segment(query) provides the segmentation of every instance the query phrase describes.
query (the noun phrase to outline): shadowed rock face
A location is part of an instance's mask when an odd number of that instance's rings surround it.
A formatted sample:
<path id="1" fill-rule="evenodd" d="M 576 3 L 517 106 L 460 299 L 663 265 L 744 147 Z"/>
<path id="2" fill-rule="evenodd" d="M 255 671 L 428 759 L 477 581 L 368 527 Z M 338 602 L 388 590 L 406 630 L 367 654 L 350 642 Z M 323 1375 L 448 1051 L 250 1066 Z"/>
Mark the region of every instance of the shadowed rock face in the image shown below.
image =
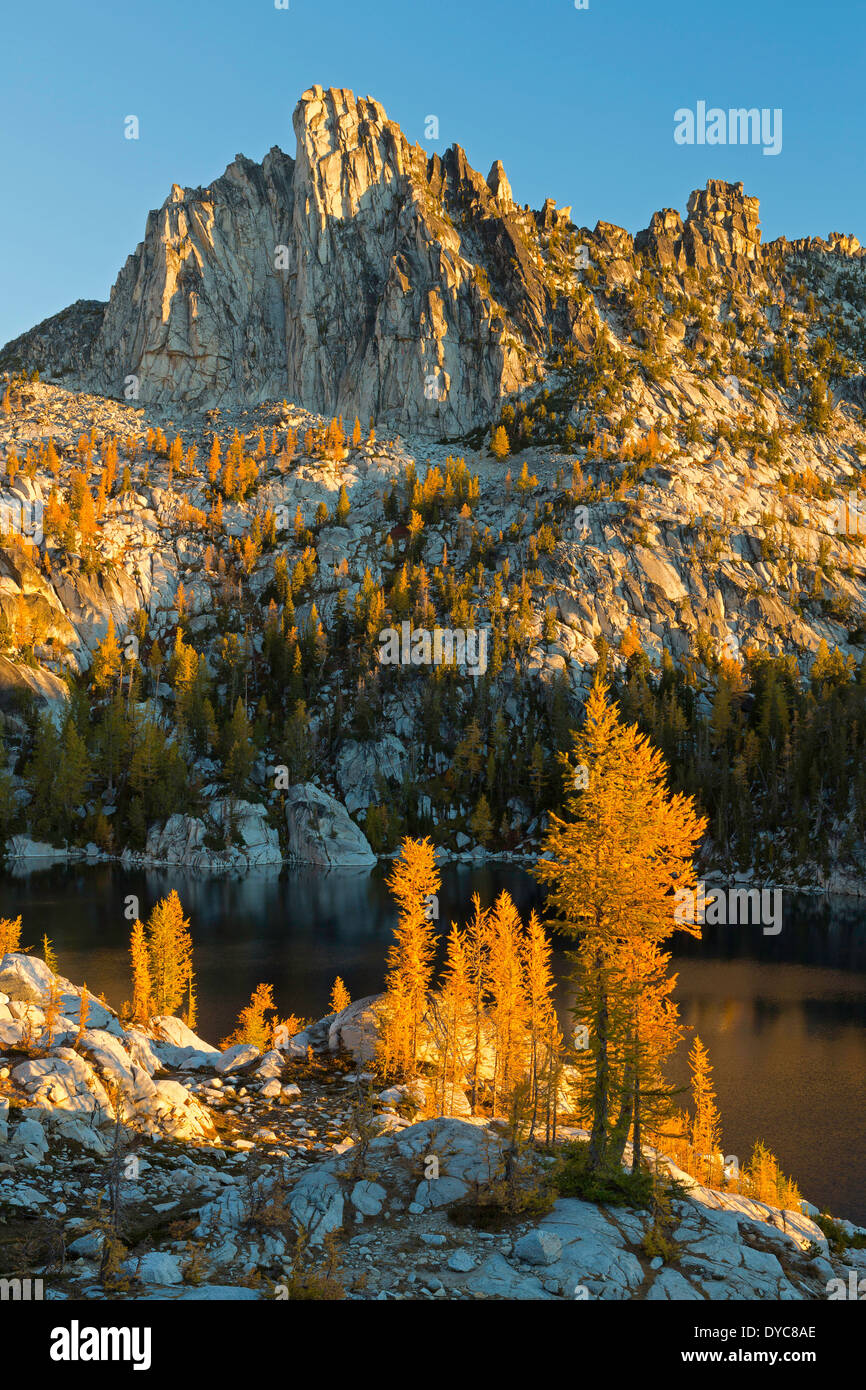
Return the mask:
<path id="1" fill-rule="evenodd" d="M 370 867 L 377 861 L 364 834 L 350 819 L 344 805 L 310 782 L 290 787 L 287 792 L 286 805 L 289 857 L 290 861 L 319 865 L 326 868 L 344 865 Z"/>
<path id="2" fill-rule="evenodd" d="M 102 325 L 106 307 L 105 302 L 90 300 L 78 300 L 73 304 L 7 344 L 0 354 L 0 363 L 4 370 L 14 372 L 25 370 L 83 379 L 88 367 L 95 340 Z"/>
<path id="3" fill-rule="evenodd" d="M 290 239 L 294 161 L 274 148 L 260 166 L 240 155 L 211 187 L 185 190 L 176 185 L 162 208 L 149 215 L 144 240 L 126 262 L 112 290 L 101 333 L 95 341 L 87 375 L 94 388 L 116 396 L 123 395 L 127 378 L 134 375 L 141 402 L 212 405 L 242 396 L 255 399 L 285 395 L 285 308 L 281 273 L 274 269 L 275 248 Z"/>

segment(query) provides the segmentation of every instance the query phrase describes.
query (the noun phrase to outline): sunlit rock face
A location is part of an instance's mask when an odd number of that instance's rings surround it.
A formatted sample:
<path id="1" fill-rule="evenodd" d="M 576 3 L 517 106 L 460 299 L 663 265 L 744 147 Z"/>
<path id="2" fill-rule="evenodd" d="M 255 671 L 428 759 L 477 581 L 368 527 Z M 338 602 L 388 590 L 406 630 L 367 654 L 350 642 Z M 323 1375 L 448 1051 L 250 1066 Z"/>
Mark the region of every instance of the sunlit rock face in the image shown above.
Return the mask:
<path id="1" fill-rule="evenodd" d="M 684 223 L 678 211 L 667 209 L 654 213 L 648 227 L 635 236 L 634 246 L 637 251 L 646 251 L 661 265 L 682 271 L 689 267 L 697 269 L 726 269 L 755 291 L 764 285 L 761 269 L 762 254 L 758 198 L 744 196 L 742 183 L 733 184 L 717 179 L 708 181 L 705 189 L 695 190 L 688 199 L 688 214 Z"/>
<path id="2" fill-rule="evenodd" d="M 459 145 L 434 158 L 408 139 L 377 102 L 342 89 L 311 88 L 295 109 L 296 160 L 274 146 L 260 165 L 241 155 L 207 188 L 173 188 L 164 205 L 148 216 L 144 239 L 124 264 L 106 305 L 80 303 L 9 345 L 9 362 L 61 374 L 92 390 L 144 403 L 204 407 L 287 397 L 311 409 L 448 433 L 485 422 L 501 395 L 538 377 L 554 319 L 577 322 L 578 311 L 550 291 L 543 268 L 544 241 L 563 214 L 517 209 L 502 164 L 494 164 L 488 181 L 470 167 Z"/>

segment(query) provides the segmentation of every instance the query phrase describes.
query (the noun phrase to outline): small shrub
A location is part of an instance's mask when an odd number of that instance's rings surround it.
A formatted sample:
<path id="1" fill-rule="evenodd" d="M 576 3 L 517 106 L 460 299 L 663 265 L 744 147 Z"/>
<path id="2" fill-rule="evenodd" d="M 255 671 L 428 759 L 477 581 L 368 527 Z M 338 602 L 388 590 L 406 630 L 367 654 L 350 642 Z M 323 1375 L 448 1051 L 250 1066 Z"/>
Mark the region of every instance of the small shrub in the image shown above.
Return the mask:
<path id="1" fill-rule="evenodd" d="M 345 1289 L 337 1277 L 339 1261 L 333 1235 L 325 1236 L 322 1259 L 317 1263 L 312 1263 L 308 1234 L 302 1228 L 298 1233 L 294 1250 L 292 1268 L 282 1281 L 274 1285 L 274 1296 L 279 1301 L 337 1301 L 345 1298 Z"/>
<path id="2" fill-rule="evenodd" d="M 654 1223 L 645 1233 L 641 1242 L 641 1250 L 648 1259 L 661 1258 L 665 1264 L 673 1264 L 679 1257 L 679 1248 L 676 1242 L 669 1237 L 661 1225 Z"/>
<path id="3" fill-rule="evenodd" d="M 862 1235 L 850 1236 L 845 1230 L 843 1226 L 832 1218 L 829 1213 L 825 1212 L 815 1216 L 813 1220 L 827 1238 L 831 1254 L 842 1256 L 847 1249 L 859 1249 L 866 1248 L 866 1236 Z"/>
<path id="4" fill-rule="evenodd" d="M 635 1174 L 616 1168 L 596 1172 L 590 1168 L 587 1144 L 579 1141 L 564 1145 L 553 1175 L 553 1181 L 560 1196 L 578 1198 L 586 1201 L 616 1206 L 650 1207 L 653 1195 L 653 1175 L 643 1168 Z"/>

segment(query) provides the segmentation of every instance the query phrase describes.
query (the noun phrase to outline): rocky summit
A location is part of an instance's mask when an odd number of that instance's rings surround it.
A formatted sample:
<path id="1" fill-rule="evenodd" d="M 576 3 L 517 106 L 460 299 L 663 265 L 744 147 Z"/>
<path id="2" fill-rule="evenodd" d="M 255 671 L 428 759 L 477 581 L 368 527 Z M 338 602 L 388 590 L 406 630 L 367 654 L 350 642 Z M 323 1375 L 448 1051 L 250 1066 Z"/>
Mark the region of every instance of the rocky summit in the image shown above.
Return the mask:
<path id="1" fill-rule="evenodd" d="M 498 161 L 486 182 L 468 163 L 459 145 L 432 159 L 406 139 L 377 102 L 342 89 L 313 88 L 304 94 L 295 110 L 296 158 L 274 147 L 259 165 L 241 155 L 208 187 L 172 190 L 163 207 L 149 215 L 144 239 L 122 268 L 107 305 L 79 303 L 7 347 L 1 365 L 35 367 L 86 389 L 121 398 L 131 376 L 141 402 L 186 407 L 237 406 L 285 396 L 312 411 L 375 418 L 385 424 L 452 434 L 485 422 L 503 394 L 539 377 L 551 328 L 576 329 L 579 308 L 567 295 L 557 304 L 555 260 L 545 245 L 552 229 L 568 225 L 567 211 L 535 213 L 516 207 Z"/>
<path id="2" fill-rule="evenodd" d="M 174 187 L 162 207 L 149 214 L 143 240 L 123 265 L 106 304 L 83 300 L 14 341 L 0 355 L 0 368 L 37 370 L 74 388 L 176 409 L 251 405 L 283 396 L 313 412 L 370 418 L 394 428 L 451 436 L 488 423 L 503 397 L 545 377 L 551 343 L 569 343 L 587 351 L 609 324 L 603 305 L 580 291 L 575 274 L 582 252 L 604 251 L 616 261 L 644 252 L 648 263 L 680 274 L 730 271 L 743 291 L 765 290 L 765 268 L 789 247 L 783 242 L 761 247 L 757 200 L 743 195 L 742 187 L 715 180 L 691 195 L 685 220 L 671 208 L 657 213 L 636 237 L 600 221 L 593 230 L 577 227 L 552 198 L 536 211 L 515 204 L 503 164 L 497 159 L 486 179 L 472 168 L 459 144 L 432 158 L 408 140 L 376 100 L 317 86 L 304 93 L 294 112 L 295 158 L 274 147 L 259 165 L 241 154 L 208 187 Z M 789 249 L 842 266 L 861 257 L 856 239 L 835 234 L 828 242 L 794 242 Z"/>

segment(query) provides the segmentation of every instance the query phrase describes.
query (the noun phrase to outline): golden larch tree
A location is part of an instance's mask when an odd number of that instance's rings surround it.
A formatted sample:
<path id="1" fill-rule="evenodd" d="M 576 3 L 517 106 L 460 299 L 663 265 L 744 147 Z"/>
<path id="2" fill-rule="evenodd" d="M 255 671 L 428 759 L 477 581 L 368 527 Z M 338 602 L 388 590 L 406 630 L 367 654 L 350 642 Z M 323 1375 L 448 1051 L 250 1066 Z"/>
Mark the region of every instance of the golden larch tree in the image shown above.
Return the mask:
<path id="1" fill-rule="evenodd" d="M 266 983 L 260 983 L 253 992 L 249 1003 L 240 1012 L 235 1030 L 220 1043 L 223 1048 L 244 1043 L 253 1044 L 263 1053 L 270 1047 L 273 1030 L 272 1021 L 267 1018 L 267 1014 L 274 1014 L 276 1010 L 273 995 L 273 985 Z"/>
<path id="2" fill-rule="evenodd" d="M 153 1012 L 172 1015 L 180 1005 L 192 982 L 192 941 L 188 920 L 184 919 L 182 906 L 176 890 L 172 890 L 167 897 L 157 902 L 148 919 L 145 930 Z"/>
<path id="3" fill-rule="evenodd" d="M 22 925 L 22 919 L 19 915 L 16 919 L 0 919 L 0 958 L 7 953 L 19 951 Z"/>
<path id="4" fill-rule="evenodd" d="M 490 451 L 497 460 L 501 460 L 508 456 L 510 449 L 510 445 L 507 432 L 504 427 L 500 425 L 493 429 L 490 444 Z"/>
<path id="5" fill-rule="evenodd" d="M 151 1007 L 152 994 L 147 943 L 145 928 L 141 921 L 136 918 L 130 936 L 130 953 L 133 983 L 133 994 L 131 1012 L 133 1022 L 145 1024 L 153 1011 Z"/>
<path id="6" fill-rule="evenodd" d="M 689 1055 L 692 1098 L 694 1113 L 691 1126 L 692 1172 L 700 1181 L 709 1185 L 718 1185 L 722 1176 L 718 1155 L 721 1143 L 721 1126 L 712 1079 L 712 1070 L 707 1049 L 696 1034 Z"/>
<path id="7" fill-rule="evenodd" d="M 398 920 L 387 959 L 386 992 L 381 1051 L 386 1072 L 411 1074 L 416 1062 L 420 1030 L 432 984 L 436 943 L 436 929 L 428 908 L 428 899 L 438 893 L 441 881 L 435 860 L 435 850 L 429 839 L 413 840 L 407 837 L 402 844 L 387 884 L 398 905 Z"/>
<path id="8" fill-rule="evenodd" d="M 94 686 L 100 694 L 109 691 L 119 675 L 121 667 L 121 652 L 117 640 L 113 617 L 109 616 L 108 625 L 105 637 L 98 645 L 93 657 L 92 674 Z"/>
<path id="9" fill-rule="evenodd" d="M 330 1009 L 332 1013 L 340 1013 L 350 1005 L 351 999 L 348 991 L 341 977 L 337 976 L 333 985 L 330 998 Z"/>
<path id="10" fill-rule="evenodd" d="M 485 1003 L 489 972 L 490 938 L 489 913 L 481 908 L 480 897 L 476 892 L 471 898 L 473 913 L 466 927 L 466 968 L 470 989 L 469 1001 L 471 1024 L 471 1033 L 469 1057 L 470 1101 L 471 1109 L 475 1113 L 478 1101 L 479 1078 L 485 1037 Z"/>
<path id="11" fill-rule="evenodd" d="M 551 963 L 552 944 L 536 912 L 532 910 L 520 946 L 527 1011 L 527 1027 L 529 1047 L 528 1074 L 531 1110 L 530 1135 L 534 1134 L 540 1106 L 544 1107 L 545 1120 L 549 1122 L 555 1110 L 558 1069 L 553 1064 L 562 1042 L 554 1004 L 554 980 Z M 553 1094 L 549 1093 L 553 1083 Z"/>
<path id="12" fill-rule="evenodd" d="M 582 1068 L 590 1083 L 591 1133 L 588 1158 L 593 1169 L 620 1164 L 627 1135 L 623 1133 L 623 1115 L 634 1116 L 636 1074 L 623 1081 L 624 1053 L 634 1029 L 634 1008 L 629 1006 L 629 994 L 636 986 L 619 965 L 625 951 L 642 942 L 659 944 L 679 926 L 700 936 L 700 927 L 674 921 L 674 891 L 696 886 L 692 856 L 707 826 L 690 798 L 668 792 L 666 762 L 644 734 L 621 722 L 603 681 L 597 680 L 588 696 L 584 726 L 574 737 L 573 756 L 562 754 L 568 788 L 563 817 L 552 812 L 535 875 L 549 889 L 548 906 L 560 929 L 578 939 L 576 983 L 581 1018 L 590 1037 Z M 632 967 L 637 970 L 638 955 L 632 955 Z"/>
<path id="13" fill-rule="evenodd" d="M 436 1054 L 435 1062 L 436 1074 L 435 1094 L 438 1114 L 449 1115 L 454 1112 L 455 1092 L 465 1083 L 467 1046 L 471 1030 L 471 1007 L 472 987 L 469 976 L 466 936 L 456 925 L 452 924 L 448 939 L 442 986 L 431 1002 L 431 1026 Z"/>
<path id="14" fill-rule="evenodd" d="M 525 995 L 521 960 L 522 922 L 509 893 L 502 891 L 496 900 L 490 915 L 490 940 L 488 986 L 495 1053 L 492 1103 L 495 1114 L 498 1100 L 509 1101 L 514 1088 L 523 1077 L 527 1038 L 528 1003 Z"/>

